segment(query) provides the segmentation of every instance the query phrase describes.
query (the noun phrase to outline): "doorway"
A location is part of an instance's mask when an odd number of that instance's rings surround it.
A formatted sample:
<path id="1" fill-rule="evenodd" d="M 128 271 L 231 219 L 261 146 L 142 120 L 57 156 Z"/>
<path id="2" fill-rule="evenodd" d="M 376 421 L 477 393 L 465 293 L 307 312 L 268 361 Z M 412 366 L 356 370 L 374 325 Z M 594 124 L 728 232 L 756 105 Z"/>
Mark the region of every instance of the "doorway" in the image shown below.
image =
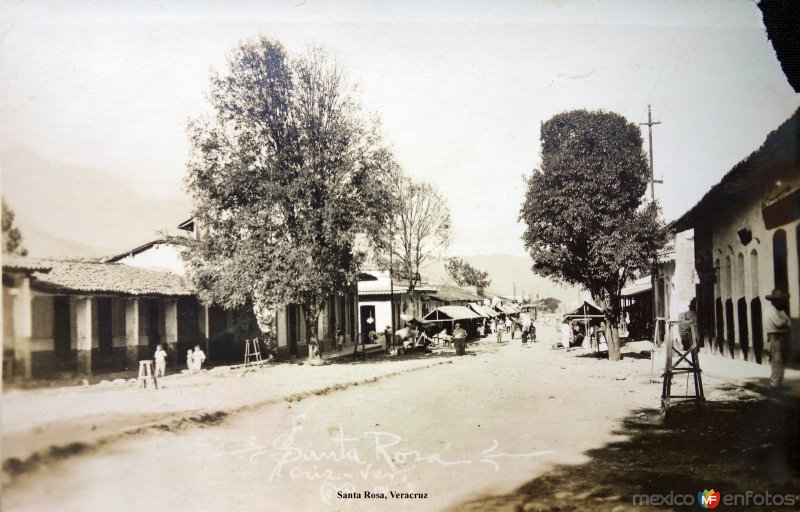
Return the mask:
<path id="1" fill-rule="evenodd" d="M 71 313 L 69 297 L 61 296 L 56 296 L 54 299 L 54 350 L 58 363 L 59 367 L 69 366 L 71 351 L 71 322 L 70 315 Z"/>
<path id="2" fill-rule="evenodd" d="M 291 304 L 286 306 L 287 318 L 287 333 L 289 348 L 289 354 L 292 359 L 298 356 L 298 340 L 300 331 L 299 326 L 300 319 L 299 310 L 299 305 Z"/>
<path id="3" fill-rule="evenodd" d="M 375 323 L 375 306 L 368 305 L 360 306 L 360 324 L 361 340 L 363 344 L 368 342 L 369 333 L 376 330 Z"/>

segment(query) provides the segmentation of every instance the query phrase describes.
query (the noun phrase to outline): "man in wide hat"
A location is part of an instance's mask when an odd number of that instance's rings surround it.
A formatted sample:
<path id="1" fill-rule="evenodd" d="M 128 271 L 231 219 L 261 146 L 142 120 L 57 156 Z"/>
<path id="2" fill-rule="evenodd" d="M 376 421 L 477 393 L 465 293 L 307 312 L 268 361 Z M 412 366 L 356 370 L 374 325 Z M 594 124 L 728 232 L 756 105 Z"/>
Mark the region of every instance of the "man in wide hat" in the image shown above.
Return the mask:
<path id="1" fill-rule="evenodd" d="M 766 298 L 768 302 L 764 317 L 764 322 L 770 354 L 771 374 L 770 383 L 772 387 L 777 388 L 782 386 L 786 361 L 789 356 L 789 332 L 791 323 L 787 313 L 789 296 L 780 289 L 776 288 Z"/>

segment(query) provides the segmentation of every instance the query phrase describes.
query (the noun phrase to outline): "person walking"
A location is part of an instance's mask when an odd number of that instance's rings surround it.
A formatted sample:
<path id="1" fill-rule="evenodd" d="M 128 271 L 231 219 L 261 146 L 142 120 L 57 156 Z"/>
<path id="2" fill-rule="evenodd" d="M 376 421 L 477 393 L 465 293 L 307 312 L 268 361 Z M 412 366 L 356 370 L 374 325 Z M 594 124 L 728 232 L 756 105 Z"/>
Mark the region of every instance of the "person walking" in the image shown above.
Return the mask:
<path id="1" fill-rule="evenodd" d="M 456 351 L 456 355 L 461 356 L 466 354 L 466 342 L 467 334 L 465 330 L 461 327 L 459 323 L 455 323 L 455 327 L 453 332 L 454 344 Z"/>
<path id="2" fill-rule="evenodd" d="M 774 388 L 780 388 L 783 382 L 785 367 L 789 353 L 789 334 L 791 322 L 786 312 L 789 296 L 783 293 L 781 289 L 775 288 L 766 298 L 768 302 L 765 313 L 764 322 L 770 355 L 771 374 L 770 385 Z"/>
<path id="3" fill-rule="evenodd" d="M 154 355 L 155 365 L 155 374 L 156 378 L 163 377 L 165 376 L 167 353 L 164 349 L 162 344 L 158 344 Z"/>
<path id="4" fill-rule="evenodd" d="M 527 344 L 530 333 L 531 325 L 532 323 L 530 317 L 526 315 L 523 319 L 522 324 L 521 341 L 523 347 L 527 347 Z"/>

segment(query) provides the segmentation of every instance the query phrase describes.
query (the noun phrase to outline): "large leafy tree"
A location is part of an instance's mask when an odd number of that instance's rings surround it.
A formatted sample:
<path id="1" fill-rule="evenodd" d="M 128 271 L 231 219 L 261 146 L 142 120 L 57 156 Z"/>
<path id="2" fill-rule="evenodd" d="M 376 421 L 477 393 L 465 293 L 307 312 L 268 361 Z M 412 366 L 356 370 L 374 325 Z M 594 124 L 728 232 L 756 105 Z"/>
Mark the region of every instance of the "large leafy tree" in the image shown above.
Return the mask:
<path id="1" fill-rule="evenodd" d="M 280 43 L 264 38 L 242 44 L 229 55 L 226 72 L 212 74 L 208 97 L 214 114 L 189 122 L 191 149 L 186 182 L 194 201 L 194 216 L 208 234 L 186 252 L 189 273 L 203 301 L 229 307 L 251 306 L 258 313 L 289 303 L 302 305 L 312 362 L 322 360 L 316 327 L 326 299 L 337 290 L 354 284 L 363 255 L 355 246 L 356 237 L 375 232 L 391 213 L 383 192 L 387 188 L 392 156 L 380 140 L 377 119 L 364 115 L 342 71 L 318 48 L 292 58 Z"/>
<path id="2" fill-rule="evenodd" d="M 15 254 L 23 256 L 27 256 L 27 251 L 22 245 L 22 235 L 18 228 L 14 225 L 14 221 L 15 215 L 13 211 L 4 201 L 0 200 L 2 204 L 2 233 L 3 243 L 2 250 L 7 254 Z"/>
<path id="3" fill-rule="evenodd" d="M 449 276 L 460 286 L 475 286 L 486 287 L 492 282 L 488 278 L 488 272 L 479 270 L 460 258 L 449 258 L 445 264 L 445 268 Z"/>
<path id="4" fill-rule="evenodd" d="M 603 306 L 609 330 L 609 356 L 613 361 L 620 358 L 618 329 L 621 292 L 627 281 L 641 272 L 648 272 L 658 248 L 665 242 L 666 235 L 657 203 L 643 202 L 649 169 L 643 149 L 640 129 L 618 114 L 602 111 L 575 110 L 556 115 L 541 126 L 541 166 L 526 180 L 527 192 L 519 217 L 527 226 L 523 238 L 526 248 L 534 261 L 533 268 L 535 272 L 572 285 L 582 285 L 590 291 L 594 300 Z"/>

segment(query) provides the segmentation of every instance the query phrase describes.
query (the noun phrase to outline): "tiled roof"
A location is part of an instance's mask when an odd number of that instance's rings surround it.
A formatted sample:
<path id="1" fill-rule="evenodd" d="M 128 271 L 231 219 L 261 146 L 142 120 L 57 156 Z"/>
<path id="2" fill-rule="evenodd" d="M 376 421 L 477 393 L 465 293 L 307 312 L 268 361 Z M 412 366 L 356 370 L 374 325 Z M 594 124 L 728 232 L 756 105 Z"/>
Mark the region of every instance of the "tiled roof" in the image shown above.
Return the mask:
<path id="1" fill-rule="evenodd" d="M 484 299 L 477 294 L 458 287 L 446 285 L 436 285 L 437 290 L 432 294 L 432 298 L 444 301 L 479 301 Z"/>
<path id="2" fill-rule="evenodd" d="M 91 262 L 68 260 L 41 260 L 42 263 L 51 267 L 50 273 L 35 273 L 34 287 L 50 290 L 74 292 L 122 294 L 126 295 L 189 296 L 195 293 L 190 283 L 180 276 L 169 272 L 146 269 L 115 263 Z"/>
<path id="3" fill-rule="evenodd" d="M 9 270 L 26 271 L 31 272 L 36 271 L 45 272 L 52 268 L 38 260 L 21 256 L 4 254 L 2 256 L 2 266 L 3 270 Z"/>
<path id="4" fill-rule="evenodd" d="M 728 171 L 718 183 L 713 186 L 693 207 L 670 225 L 673 232 L 682 232 L 707 222 L 732 205 L 740 204 L 744 199 L 764 190 L 764 184 L 784 175 L 793 177 L 796 170 L 798 131 L 800 131 L 800 108 L 798 108 L 790 118 L 768 135 L 760 148 L 753 152 Z"/>
<path id="5" fill-rule="evenodd" d="M 359 295 L 381 295 L 390 294 L 392 287 L 389 278 L 385 277 L 381 277 L 371 281 L 359 281 L 358 286 Z M 408 281 L 394 279 L 393 286 L 394 293 L 399 295 L 407 292 L 408 286 Z M 427 285 L 418 285 L 413 289 L 418 292 L 435 292 L 436 289 Z"/>

